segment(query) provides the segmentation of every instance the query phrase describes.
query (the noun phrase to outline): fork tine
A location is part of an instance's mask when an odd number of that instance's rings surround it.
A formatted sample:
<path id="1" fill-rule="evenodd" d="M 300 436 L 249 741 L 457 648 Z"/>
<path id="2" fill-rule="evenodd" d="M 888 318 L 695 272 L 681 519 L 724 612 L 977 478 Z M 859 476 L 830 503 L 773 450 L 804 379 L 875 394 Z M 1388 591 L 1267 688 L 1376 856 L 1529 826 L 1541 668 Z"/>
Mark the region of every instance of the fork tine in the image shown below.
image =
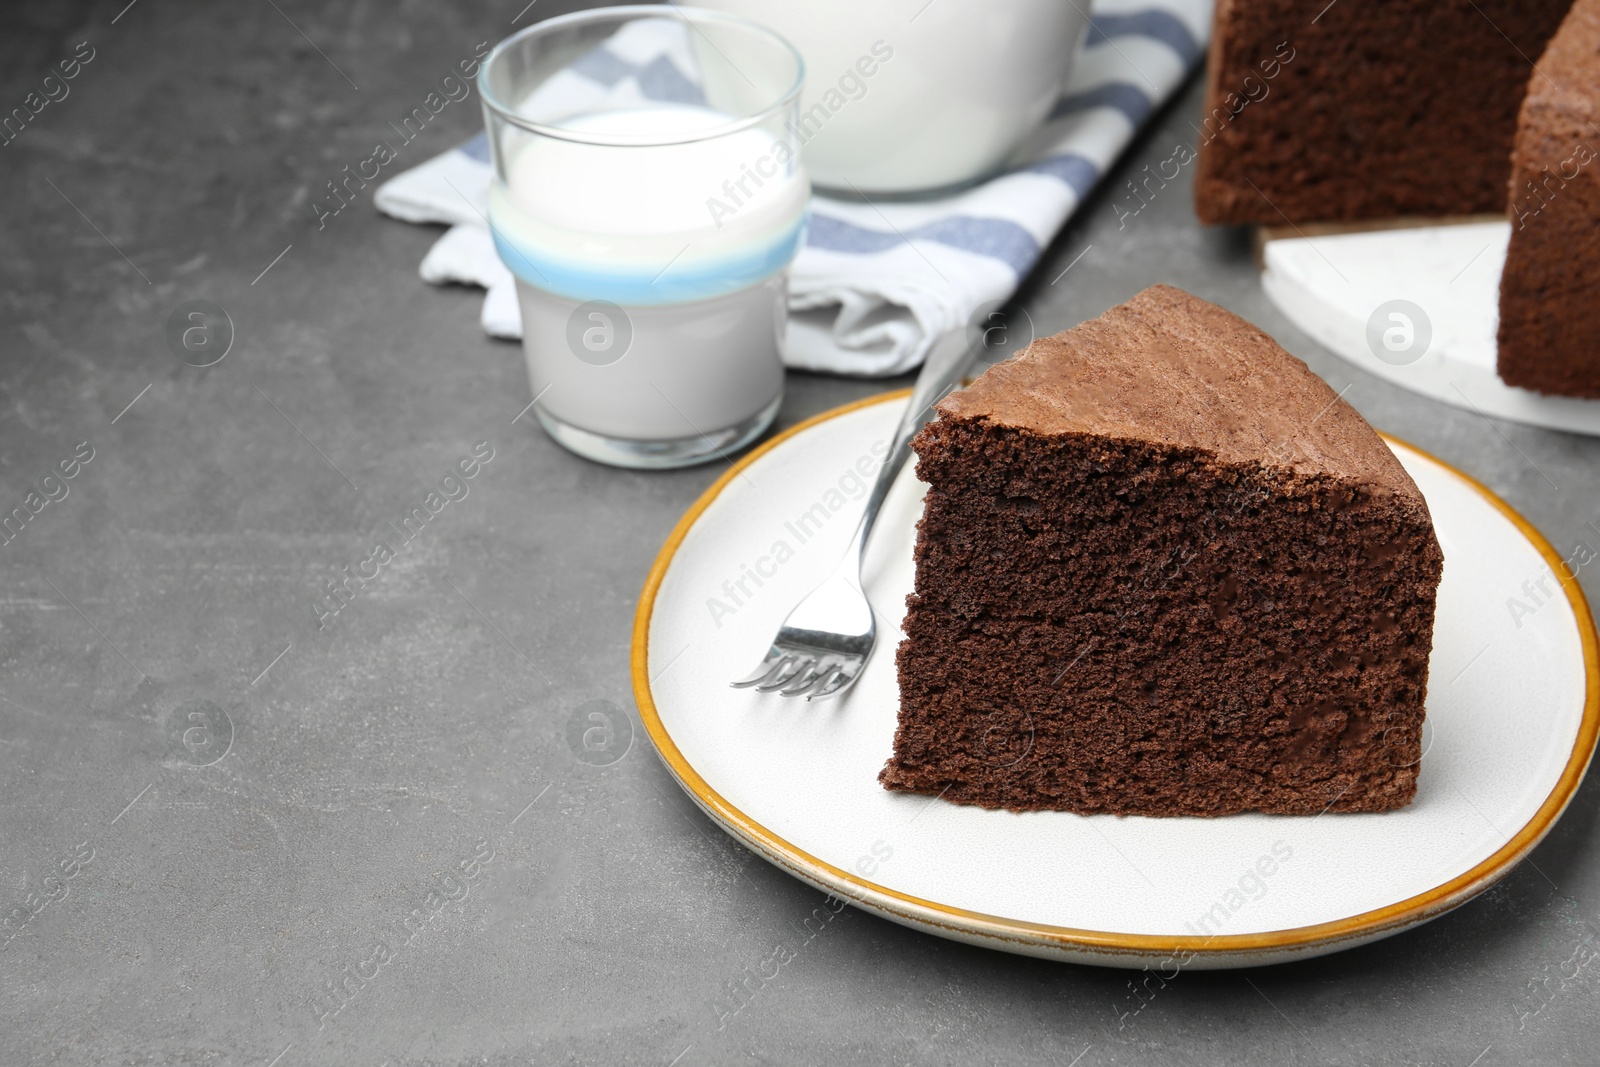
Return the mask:
<path id="1" fill-rule="evenodd" d="M 803 689 L 798 689 L 791 694 L 786 691 L 785 695 L 806 696 L 808 700 L 819 692 L 827 684 L 833 679 L 840 667 L 837 663 L 830 663 L 820 670 L 809 680 Z"/>
<path id="2" fill-rule="evenodd" d="M 818 685 L 815 690 L 807 695 L 807 700 L 825 699 L 839 692 L 853 682 L 855 675 L 846 670 L 846 665 L 841 663 L 832 668 L 827 678 Z"/>
<path id="3" fill-rule="evenodd" d="M 780 695 L 787 697 L 799 696 L 810 692 L 832 672 L 833 667 L 814 660 L 808 664 L 808 669 L 802 674 L 797 674 L 788 685 L 779 690 Z"/>
<path id="4" fill-rule="evenodd" d="M 746 688 L 757 685 L 769 678 L 785 657 L 774 646 L 770 648 L 759 665 L 751 675 L 744 679 L 730 683 L 731 687 L 738 688 Z"/>
<path id="5" fill-rule="evenodd" d="M 783 663 L 773 672 L 768 681 L 756 686 L 757 692 L 768 692 L 781 689 L 789 684 L 810 668 L 813 662 L 810 657 L 797 654 L 786 655 Z M 790 665 L 794 665 L 792 671 L 787 669 Z"/>

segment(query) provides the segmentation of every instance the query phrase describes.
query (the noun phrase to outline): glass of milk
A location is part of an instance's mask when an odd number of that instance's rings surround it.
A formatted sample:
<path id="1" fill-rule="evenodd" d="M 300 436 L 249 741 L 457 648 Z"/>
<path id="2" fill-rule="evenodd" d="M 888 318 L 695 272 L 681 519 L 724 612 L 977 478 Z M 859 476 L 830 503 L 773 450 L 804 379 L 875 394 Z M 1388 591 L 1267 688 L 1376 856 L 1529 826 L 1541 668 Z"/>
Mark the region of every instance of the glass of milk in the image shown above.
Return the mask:
<path id="1" fill-rule="evenodd" d="M 501 42 L 484 61 L 479 78 L 494 168 L 487 219 L 501 258 L 516 277 L 535 414 L 546 431 L 567 449 L 600 462 L 639 468 L 679 467 L 727 455 L 763 433 L 782 402 L 787 269 L 801 241 L 810 189 L 792 132 L 804 69 L 798 53 L 773 31 L 730 15 L 668 6 L 598 8 L 541 22 Z"/>

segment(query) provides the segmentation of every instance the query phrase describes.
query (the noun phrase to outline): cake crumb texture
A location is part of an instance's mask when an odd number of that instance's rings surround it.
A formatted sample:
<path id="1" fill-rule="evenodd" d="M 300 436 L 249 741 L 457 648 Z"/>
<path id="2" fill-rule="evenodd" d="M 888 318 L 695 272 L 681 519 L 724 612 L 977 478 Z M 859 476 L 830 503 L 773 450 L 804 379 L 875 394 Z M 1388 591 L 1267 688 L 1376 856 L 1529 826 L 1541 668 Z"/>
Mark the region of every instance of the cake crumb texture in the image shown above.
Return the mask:
<path id="1" fill-rule="evenodd" d="M 1600 0 L 1577 0 L 1527 82 L 1512 155 L 1509 193 L 1510 241 L 1501 280 L 1497 370 L 1505 383 L 1549 394 L 1600 398 Z"/>
<path id="2" fill-rule="evenodd" d="M 897 656 L 901 704 L 892 757 L 879 778 L 884 786 L 992 808 L 1157 815 L 1391 810 L 1410 802 L 1416 791 L 1435 597 L 1443 560 L 1422 495 L 1385 444 L 1327 385 L 1250 323 L 1179 290 L 1158 285 L 1093 321 L 1034 344 L 940 404 L 938 418 L 917 434 L 918 476 L 929 485 L 916 548 L 916 575 Z"/>

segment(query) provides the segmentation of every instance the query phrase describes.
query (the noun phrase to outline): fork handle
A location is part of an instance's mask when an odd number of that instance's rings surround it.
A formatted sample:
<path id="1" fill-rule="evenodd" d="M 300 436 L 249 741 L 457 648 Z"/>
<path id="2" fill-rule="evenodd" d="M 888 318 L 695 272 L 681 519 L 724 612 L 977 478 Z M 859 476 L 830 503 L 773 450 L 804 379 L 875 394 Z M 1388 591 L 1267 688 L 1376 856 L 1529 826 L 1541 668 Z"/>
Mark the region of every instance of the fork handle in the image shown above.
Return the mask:
<path id="1" fill-rule="evenodd" d="M 946 333 L 934 343 L 914 384 L 911 396 L 867 501 L 852 543 L 853 553 L 846 552 L 846 560 L 854 559 L 859 567 L 878 516 L 890 490 L 910 455 L 909 441 L 928 419 L 932 406 L 958 383 L 976 349 L 969 345 L 966 330 L 954 330 Z"/>

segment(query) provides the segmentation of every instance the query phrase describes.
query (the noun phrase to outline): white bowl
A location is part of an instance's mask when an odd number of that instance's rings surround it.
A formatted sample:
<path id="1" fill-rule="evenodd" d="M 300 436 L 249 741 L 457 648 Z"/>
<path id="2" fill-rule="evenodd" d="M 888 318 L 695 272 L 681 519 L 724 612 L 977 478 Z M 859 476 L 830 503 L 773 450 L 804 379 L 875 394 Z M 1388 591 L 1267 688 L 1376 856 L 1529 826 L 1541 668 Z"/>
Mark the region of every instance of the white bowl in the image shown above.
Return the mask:
<path id="1" fill-rule="evenodd" d="M 966 183 L 995 171 L 1046 118 L 1062 91 L 1087 25 L 1086 5 L 1053 0 L 781 0 L 696 0 L 696 5 L 760 21 L 785 37 L 802 53 L 806 66 L 800 123 L 804 163 L 815 185 L 870 194 L 920 192 Z"/>

